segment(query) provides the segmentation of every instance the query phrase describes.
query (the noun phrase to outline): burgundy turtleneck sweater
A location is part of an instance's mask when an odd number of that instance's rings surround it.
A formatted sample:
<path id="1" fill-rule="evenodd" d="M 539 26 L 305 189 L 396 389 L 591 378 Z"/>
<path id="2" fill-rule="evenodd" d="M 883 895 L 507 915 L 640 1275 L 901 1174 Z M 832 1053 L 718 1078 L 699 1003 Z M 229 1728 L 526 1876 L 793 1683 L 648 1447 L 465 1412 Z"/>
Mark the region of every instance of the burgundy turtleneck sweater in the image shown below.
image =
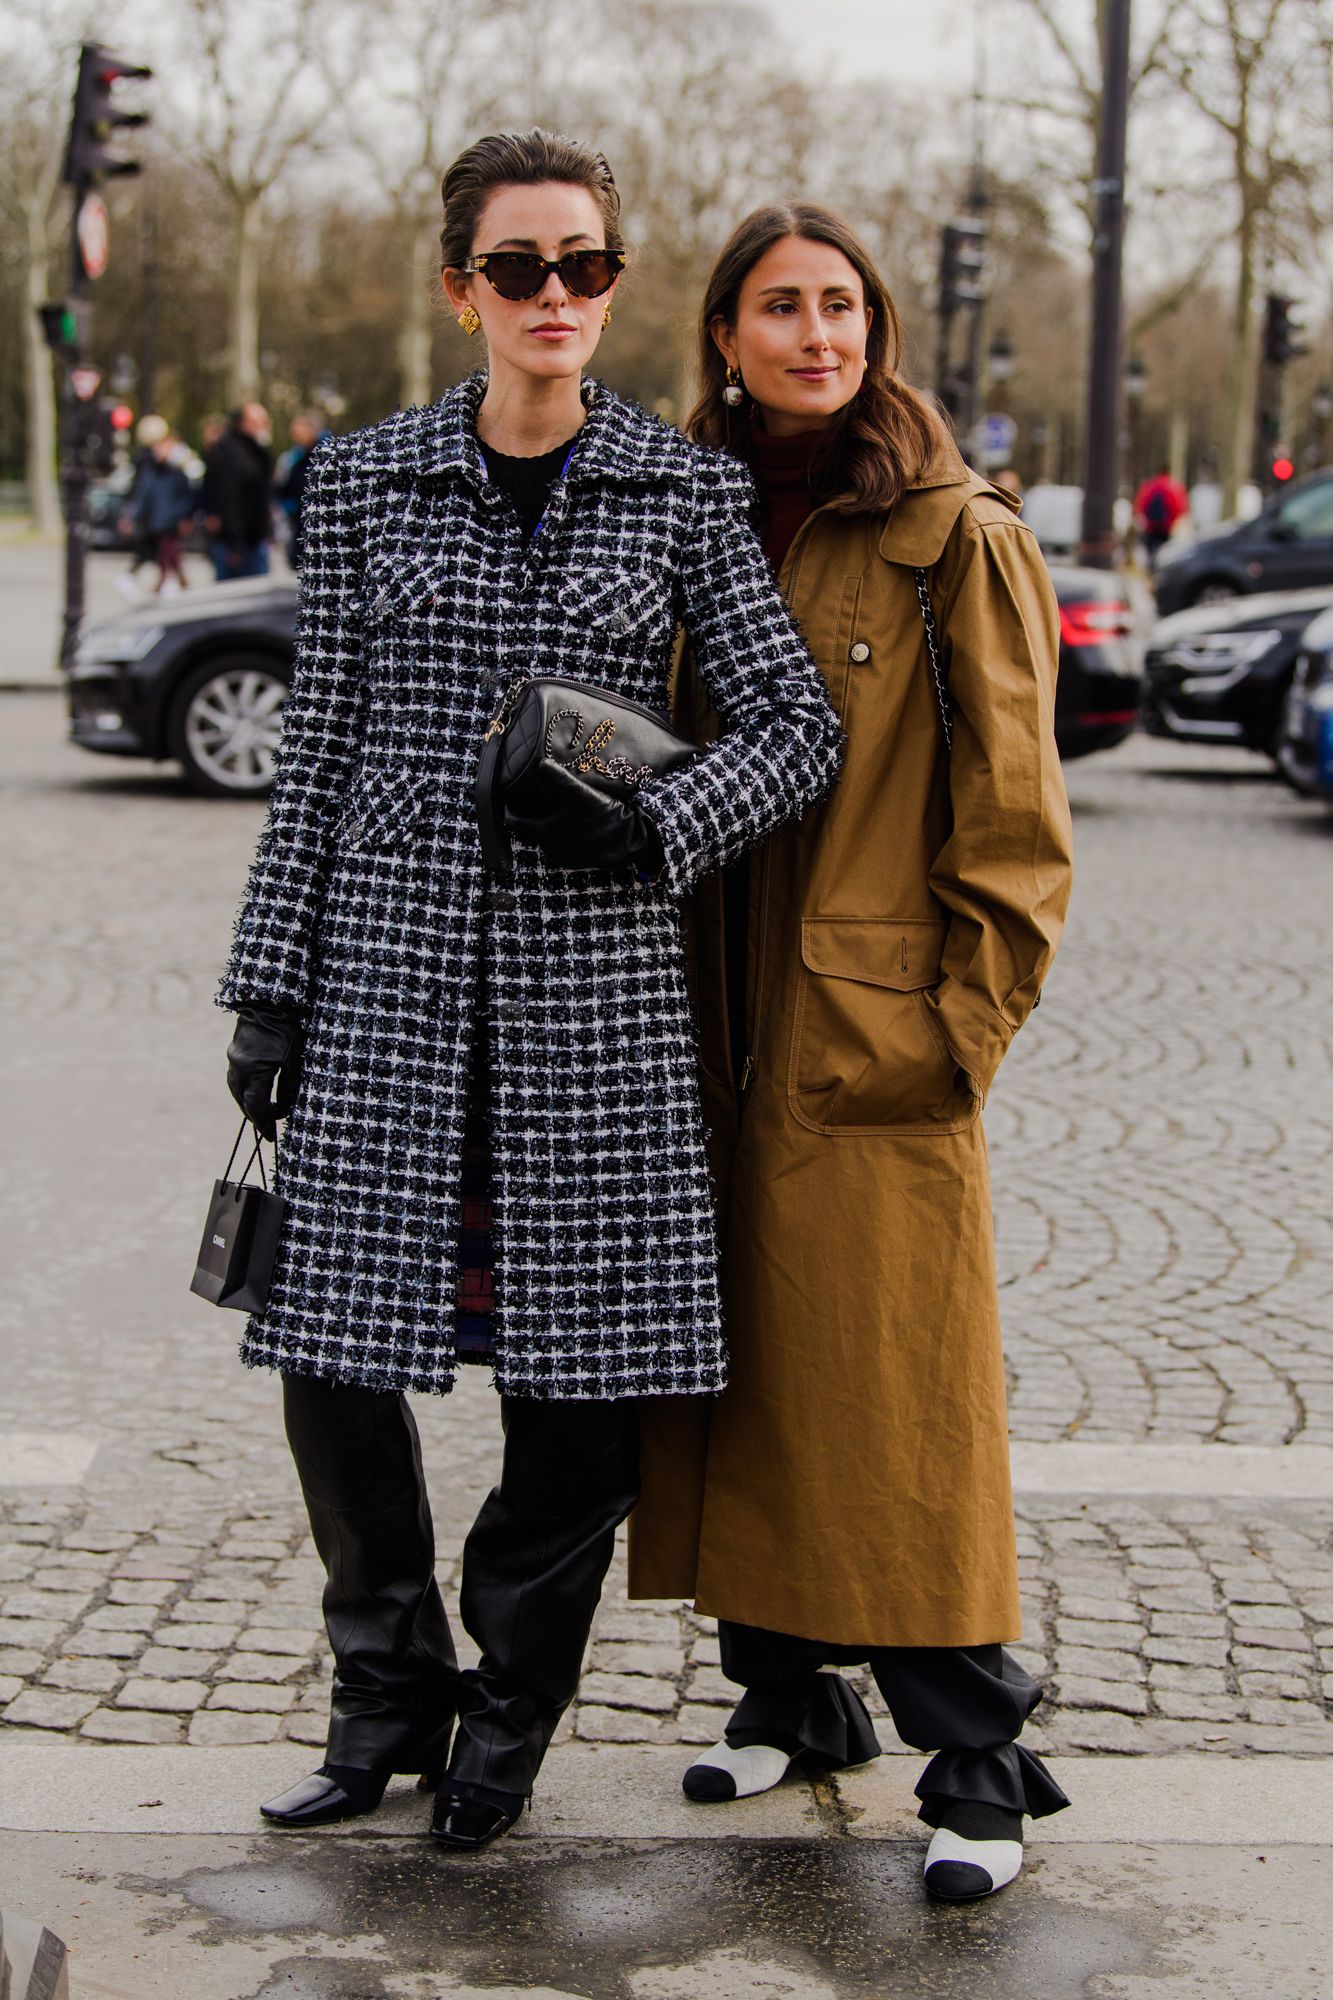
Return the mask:
<path id="1" fill-rule="evenodd" d="M 824 435 L 818 429 L 789 436 L 774 436 L 751 423 L 748 456 L 760 490 L 763 506 L 761 540 L 775 573 L 779 571 L 796 534 L 816 504 L 809 482 L 810 466 Z"/>

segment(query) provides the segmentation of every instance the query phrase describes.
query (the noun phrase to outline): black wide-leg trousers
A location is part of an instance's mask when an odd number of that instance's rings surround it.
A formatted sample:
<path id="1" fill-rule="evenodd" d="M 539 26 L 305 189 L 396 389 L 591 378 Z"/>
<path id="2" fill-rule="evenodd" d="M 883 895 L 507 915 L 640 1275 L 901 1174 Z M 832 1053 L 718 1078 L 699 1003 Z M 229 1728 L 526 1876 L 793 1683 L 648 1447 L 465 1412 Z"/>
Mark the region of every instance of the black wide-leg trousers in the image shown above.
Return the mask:
<path id="1" fill-rule="evenodd" d="M 450 1726 L 458 1718 L 447 1772 L 461 1786 L 527 1795 L 561 1716 L 576 1692 L 583 1657 L 618 1528 L 638 1498 L 638 1418 L 633 1402 L 500 1399 L 505 1441 L 501 1481 L 487 1498 L 464 1545 L 461 1620 L 482 1655 L 476 1668 L 459 1671 L 451 1630 L 435 1580 L 434 1536 L 415 1423 L 403 1395 L 285 1375 L 284 1417 L 317 1548 L 326 1568 L 324 1611 L 335 1667 L 326 1762 L 363 1769 L 434 1770 L 444 1768 Z"/>
<path id="2" fill-rule="evenodd" d="M 916 1787 L 922 1819 L 934 1826 L 950 1801 L 971 1801 L 1039 1817 L 1059 1810 L 1069 1802 L 1039 1758 L 1015 1740 L 1042 1695 L 1041 1688 L 999 1643 L 966 1648 L 872 1648 L 830 1645 L 723 1620 L 719 1624 L 722 1672 L 745 1690 L 724 1733 L 734 1747 L 760 1742 L 809 1751 L 835 1767 L 858 1763 L 879 1753 L 872 1722 L 859 1696 L 840 1674 L 821 1673 L 824 1666 L 869 1664 L 900 1738 L 914 1747 L 935 1752 Z"/>

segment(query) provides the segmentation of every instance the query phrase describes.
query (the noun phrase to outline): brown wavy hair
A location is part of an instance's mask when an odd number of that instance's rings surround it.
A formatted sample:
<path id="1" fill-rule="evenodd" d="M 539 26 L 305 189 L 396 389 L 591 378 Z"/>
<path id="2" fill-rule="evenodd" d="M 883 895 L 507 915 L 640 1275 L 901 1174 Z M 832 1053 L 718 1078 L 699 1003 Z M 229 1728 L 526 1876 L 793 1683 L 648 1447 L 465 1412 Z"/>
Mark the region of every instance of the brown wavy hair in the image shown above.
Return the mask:
<path id="1" fill-rule="evenodd" d="M 710 330 L 716 318 L 735 326 L 743 280 L 773 245 L 794 236 L 838 249 L 857 270 L 872 317 L 867 340 L 867 367 L 859 392 L 837 414 L 811 467 L 811 481 L 816 497 L 847 513 L 886 511 L 925 471 L 950 435 L 935 406 L 899 375 L 904 349 L 903 327 L 896 306 L 865 245 L 842 216 L 821 204 L 792 202 L 764 207 L 744 218 L 720 253 L 707 285 L 700 314 L 698 362 L 701 391 L 686 425 L 691 437 L 747 458 L 749 429 L 723 401 L 727 367 Z"/>

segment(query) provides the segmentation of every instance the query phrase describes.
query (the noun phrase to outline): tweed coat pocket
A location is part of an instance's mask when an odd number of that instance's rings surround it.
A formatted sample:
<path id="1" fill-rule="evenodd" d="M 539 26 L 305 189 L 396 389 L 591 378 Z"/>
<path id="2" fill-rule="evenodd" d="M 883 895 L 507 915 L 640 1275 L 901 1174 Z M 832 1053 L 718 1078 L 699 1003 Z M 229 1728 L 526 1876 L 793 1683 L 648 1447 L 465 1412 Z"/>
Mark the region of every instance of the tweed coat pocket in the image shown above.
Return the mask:
<path id="1" fill-rule="evenodd" d="M 640 640 L 672 618 L 670 583 L 666 574 L 621 566 L 580 570 L 561 584 L 558 593 L 559 608 L 583 630 L 592 630 L 602 638 L 617 641 L 629 638 Z"/>
<path id="2" fill-rule="evenodd" d="M 365 773 L 352 792 L 336 828 L 335 844 L 339 854 L 386 854 L 410 850 L 429 794 L 431 774 L 388 768 Z"/>
<path id="3" fill-rule="evenodd" d="M 410 623 L 414 618 L 431 615 L 443 601 L 450 587 L 446 566 L 438 551 L 370 565 L 367 571 L 362 601 L 369 624 Z"/>

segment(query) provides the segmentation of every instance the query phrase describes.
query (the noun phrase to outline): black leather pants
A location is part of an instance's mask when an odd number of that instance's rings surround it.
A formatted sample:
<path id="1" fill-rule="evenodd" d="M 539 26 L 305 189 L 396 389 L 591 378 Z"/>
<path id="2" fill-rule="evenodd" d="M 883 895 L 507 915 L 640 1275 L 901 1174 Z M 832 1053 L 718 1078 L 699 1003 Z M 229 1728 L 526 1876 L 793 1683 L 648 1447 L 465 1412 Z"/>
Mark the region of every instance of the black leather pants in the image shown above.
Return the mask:
<path id="1" fill-rule="evenodd" d="M 488 1496 L 465 1542 L 461 1592 L 462 1623 L 483 1654 L 477 1667 L 461 1675 L 459 1726 L 448 1772 L 457 1782 L 517 1794 L 529 1793 L 556 1726 L 575 1694 L 591 1626 L 614 1547 L 615 1531 L 638 1499 L 638 1413 L 633 1401 L 544 1401 L 502 1398 L 505 1450 L 500 1484 Z"/>
<path id="2" fill-rule="evenodd" d="M 999 1643 L 968 1648 L 872 1648 L 829 1645 L 719 1620 L 722 1672 L 746 1689 L 725 1731 L 734 1746 L 761 1741 L 810 1750 L 835 1767 L 877 1755 L 878 1745 L 865 1705 L 842 1677 L 820 1673 L 821 1666 L 869 1664 L 900 1737 L 914 1747 L 935 1752 L 916 1788 L 923 1820 L 937 1825 L 940 1808 L 949 1800 L 968 1800 L 1040 1817 L 1059 1810 L 1069 1802 L 1039 1758 L 1015 1740 L 1041 1696 L 1041 1688 Z"/>
<path id="3" fill-rule="evenodd" d="M 503 1397 L 504 1459 L 500 1483 L 487 1498 L 465 1543 L 461 1600 L 463 1624 L 483 1654 L 477 1667 L 461 1673 L 434 1575 L 434 1541 L 415 1424 L 403 1396 L 285 1376 L 286 1427 L 327 1578 L 323 1609 L 336 1664 L 327 1761 L 359 1767 L 436 1768 L 444 1762 L 440 1739 L 457 1711 L 460 1722 L 447 1769 L 458 1782 L 516 1794 L 529 1793 L 552 1734 L 574 1694 L 617 1529 L 638 1497 L 638 1419 L 633 1402 L 550 1402 Z"/>
<path id="4" fill-rule="evenodd" d="M 327 1574 L 322 1606 L 335 1664 L 326 1761 L 359 1769 L 442 1769 L 457 1702 L 457 1666 L 453 1638 L 434 1575 L 434 1537 L 415 1421 L 402 1395 L 288 1375 L 283 1378 L 285 1422 L 315 1542 Z"/>

